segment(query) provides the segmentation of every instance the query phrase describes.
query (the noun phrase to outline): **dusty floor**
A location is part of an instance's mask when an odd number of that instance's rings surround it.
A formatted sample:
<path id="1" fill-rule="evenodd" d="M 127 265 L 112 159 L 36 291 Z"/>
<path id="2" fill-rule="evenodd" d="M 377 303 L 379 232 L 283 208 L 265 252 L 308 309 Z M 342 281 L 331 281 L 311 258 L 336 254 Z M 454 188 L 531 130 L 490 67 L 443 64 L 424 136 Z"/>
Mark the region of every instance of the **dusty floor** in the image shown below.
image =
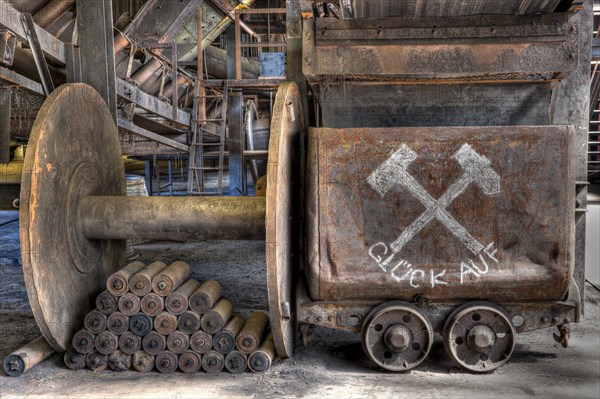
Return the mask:
<path id="1" fill-rule="evenodd" d="M 588 284 L 586 299 L 586 315 L 583 323 L 573 326 L 571 346 L 566 350 L 552 340 L 552 329 L 520 335 L 515 352 L 508 364 L 489 374 L 475 375 L 461 370 L 449 360 L 440 341 L 436 341 L 428 359 L 416 369 L 406 373 L 397 374 L 380 371 L 364 356 L 357 336 L 318 329 L 314 341 L 305 349 L 299 344 L 294 359 L 278 361 L 263 375 L 247 373 L 242 375 L 197 373 L 193 375 L 126 372 L 122 373 L 81 371 L 69 371 L 57 354 L 18 379 L 0 375 L 0 398 L 72 397 L 141 397 L 146 398 L 185 397 L 214 398 L 313 397 L 368 398 L 372 397 L 449 398 L 600 398 L 600 318 L 599 309 L 600 293 Z M 188 261 L 193 267 L 193 276 L 199 279 L 216 278 L 224 287 L 224 295 L 233 302 L 235 309 L 245 313 L 253 309 L 266 309 L 266 292 L 263 242 L 206 242 L 192 244 L 156 243 L 137 245 L 143 261 L 159 259 L 166 262 L 179 258 Z M 18 229 L 17 212 L 0 212 L 0 359 L 39 334 L 29 307 L 21 270 L 18 240 Z"/>

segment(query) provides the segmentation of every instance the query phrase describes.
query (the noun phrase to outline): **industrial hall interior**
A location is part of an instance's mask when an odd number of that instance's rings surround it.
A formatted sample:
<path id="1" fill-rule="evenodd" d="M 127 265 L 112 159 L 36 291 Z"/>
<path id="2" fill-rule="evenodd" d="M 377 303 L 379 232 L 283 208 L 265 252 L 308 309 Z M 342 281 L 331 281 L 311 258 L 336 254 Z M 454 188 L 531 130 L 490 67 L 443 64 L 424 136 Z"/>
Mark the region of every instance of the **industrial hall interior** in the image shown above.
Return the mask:
<path id="1" fill-rule="evenodd" d="M 437 398 L 450 399 L 503 398 L 600 399 L 600 0 L 0 0 L 0 399 L 69 398 Z"/>

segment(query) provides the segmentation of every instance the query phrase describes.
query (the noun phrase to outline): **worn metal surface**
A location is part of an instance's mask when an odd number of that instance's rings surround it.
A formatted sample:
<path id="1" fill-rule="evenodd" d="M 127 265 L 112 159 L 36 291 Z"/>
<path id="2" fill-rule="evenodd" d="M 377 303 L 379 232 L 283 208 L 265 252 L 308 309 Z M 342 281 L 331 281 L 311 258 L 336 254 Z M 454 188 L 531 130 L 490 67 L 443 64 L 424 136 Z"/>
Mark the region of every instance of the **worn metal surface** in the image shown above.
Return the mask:
<path id="1" fill-rule="evenodd" d="M 589 87 L 591 52 L 591 39 L 593 30 L 592 11 L 592 0 L 587 0 L 580 11 L 569 16 L 573 24 L 578 25 L 579 41 L 579 63 L 576 71 L 560 83 L 556 91 L 556 99 L 555 106 L 552 110 L 552 123 L 573 125 L 575 129 L 574 152 L 573 158 L 575 165 L 575 178 L 579 181 L 587 181 L 587 149 L 589 122 Z M 575 267 L 574 276 L 580 291 L 580 297 L 584 298 L 585 274 L 586 217 L 578 217 L 576 225 Z M 587 188 L 582 188 L 581 207 L 586 207 L 586 196 Z"/>
<path id="2" fill-rule="evenodd" d="M 183 110 L 178 110 L 176 119 L 173 119 L 173 107 L 165 101 L 141 91 L 138 87 L 122 79 L 118 78 L 116 80 L 116 85 L 117 95 L 119 99 L 128 103 L 131 102 L 135 103 L 137 107 L 162 117 L 185 127 L 189 127 L 191 117 L 189 113 Z"/>
<path id="3" fill-rule="evenodd" d="M 246 142 L 246 151 L 244 151 L 244 157 L 249 158 L 250 152 L 262 153 L 266 154 L 265 158 L 268 158 L 268 148 L 270 121 L 269 118 L 258 118 L 258 114 L 254 100 L 246 100 L 244 108 L 244 127 Z M 252 160 L 250 164 L 250 171 L 254 182 L 257 183 L 259 178 L 266 174 L 266 161 L 256 160 Z"/>
<path id="4" fill-rule="evenodd" d="M 20 376 L 22 374 L 43 361 L 55 352 L 54 348 L 49 345 L 44 337 L 40 336 L 31 342 L 15 351 L 4 358 L 3 363 L 3 369 L 5 374 L 12 377 Z"/>
<path id="5" fill-rule="evenodd" d="M 185 373 L 194 373 L 199 371 L 201 367 L 201 356 L 192 351 L 185 351 L 179 356 L 178 361 L 178 365 L 180 370 Z"/>
<path id="6" fill-rule="evenodd" d="M 191 270 L 188 264 L 182 261 L 175 261 L 156 275 L 152 280 L 152 288 L 153 292 L 163 297 L 165 297 L 172 293 L 172 292 L 190 277 Z"/>
<path id="7" fill-rule="evenodd" d="M 117 118 L 117 123 L 120 128 L 135 135 L 143 137 L 151 140 L 155 143 L 159 143 L 169 147 L 172 149 L 183 151 L 189 151 L 189 146 L 180 142 L 143 128 L 138 126 L 132 122 L 120 117 Z"/>
<path id="8" fill-rule="evenodd" d="M 9 69 L 0 66 L 0 80 L 7 83 L 15 85 L 37 94 L 42 97 L 44 94 L 43 88 L 41 84 L 27 77 L 21 75 Z M 30 133 L 28 131 L 23 133 L 27 135 Z"/>
<path id="9" fill-rule="evenodd" d="M 81 71 L 82 82 L 90 85 L 99 92 L 113 116 L 113 120 L 116 124 L 117 112 L 116 83 L 114 49 L 114 39 L 112 13 L 112 2 L 108 0 L 77 0 L 76 4 L 77 14 L 77 27 L 78 37 L 77 41 L 80 53 Z"/>
<path id="10" fill-rule="evenodd" d="M 42 85 L 44 89 L 44 94 L 48 95 L 53 91 L 55 87 L 51 77 L 47 62 L 44 56 L 40 42 L 38 38 L 36 28 L 32 18 L 31 14 L 25 13 L 21 15 L 21 20 L 27 39 L 27 43 L 29 44 Z"/>
<path id="11" fill-rule="evenodd" d="M 273 361 L 276 356 L 276 350 L 274 342 L 273 332 L 271 330 L 267 335 L 260 346 L 255 352 L 251 353 L 248 357 L 248 367 L 252 372 L 257 373 L 262 373 L 267 371 L 270 367 Z"/>
<path id="12" fill-rule="evenodd" d="M 146 266 L 143 262 L 135 261 L 130 263 L 126 266 L 115 273 L 109 276 L 106 282 L 106 289 L 112 294 L 116 296 L 121 296 L 129 291 L 129 281 L 132 276 L 140 271 L 146 267 Z"/>
<path id="13" fill-rule="evenodd" d="M 116 130 L 103 100 L 91 87 L 83 84 L 72 84 L 59 87 L 51 94 L 42 107 L 34 124 L 25 159 L 21 185 L 20 210 L 20 239 L 25 281 L 33 312 L 43 335 L 55 349 L 63 351 L 69 347 L 71 337 L 93 306 L 93 298 L 102 289 L 107 277 L 123 264 L 125 241 L 92 242 L 74 229 L 78 202 L 86 195 L 126 195 L 124 173 Z M 106 151 L 98 152 L 99 147 Z"/>
<path id="14" fill-rule="evenodd" d="M 256 311 L 250 315 L 237 335 L 235 339 L 236 348 L 242 352 L 248 354 L 256 350 L 260 344 L 268 328 L 269 322 L 269 318 L 264 312 Z"/>
<path id="15" fill-rule="evenodd" d="M 291 81 L 280 86 L 275 98 L 270 129 L 269 156 L 267 169 L 268 180 L 266 197 L 268 205 L 266 213 L 266 248 L 267 282 L 271 326 L 278 355 L 282 357 L 292 357 L 295 329 L 293 293 L 296 275 L 301 263 L 301 246 L 302 218 L 304 199 L 304 119 L 301 96 L 297 85 Z"/>
<path id="16" fill-rule="evenodd" d="M 165 299 L 165 306 L 166 310 L 175 315 L 181 314 L 188 308 L 189 302 L 189 298 L 198 288 L 200 284 L 197 280 L 193 279 L 189 279 L 176 290 Z"/>
<path id="17" fill-rule="evenodd" d="M 575 185 L 571 161 L 572 130 L 563 126 L 522 127 L 461 127 L 364 129 L 311 129 L 309 135 L 308 167 L 307 238 L 308 252 L 307 273 L 310 296 L 315 300 L 382 299 L 411 299 L 417 295 L 423 295 L 433 301 L 476 299 L 500 301 L 562 300 L 570 286 L 573 269 L 573 248 Z"/>
<path id="18" fill-rule="evenodd" d="M 89 196 L 83 199 L 78 220 L 82 229 L 82 236 L 98 240 L 132 238 L 170 240 L 241 239 L 257 240 L 264 239 L 265 229 L 265 212 L 266 204 L 264 198 L 250 197 L 240 198 L 224 197 L 102 197 Z"/>
<path id="19" fill-rule="evenodd" d="M 118 303 L 118 308 L 120 312 L 128 316 L 132 316 L 140 311 L 141 303 L 139 297 L 129 292 L 119 297 Z"/>
<path id="20" fill-rule="evenodd" d="M 174 2 L 170 0 L 151 0 L 146 2 L 133 21 L 123 33 L 139 44 L 162 43 L 167 43 L 171 41 L 179 31 L 187 20 L 192 17 L 196 9 L 200 5 L 200 0 L 185 0 Z"/>
<path id="21" fill-rule="evenodd" d="M 487 372 L 497 368 L 508 361 L 513 351 L 516 340 L 516 332 L 510 320 L 502 309 L 491 303 L 479 301 L 475 301 L 463 305 L 457 308 L 447 319 L 443 334 L 445 348 L 450 357 L 459 365 L 471 371 L 480 372 Z"/>
<path id="22" fill-rule="evenodd" d="M 357 333 L 361 333 L 361 328 L 371 310 L 379 304 L 382 300 L 324 301 L 313 301 L 308 297 L 306 283 L 298 284 L 297 297 L 297 319 L 301 327 L 313 324 L 329 328 Z M 576 322 L 580 321 L 580 301 L 578 288 L 573 284 L 569 292 L 569 297 L 564 301 L 518 303 L 520 302 L 503 303 L 502 307 L 511 320 L 515 317 L 522 318 L 523 324 L 514 327 L 518 333 L 531 331 L 560 325 L 564 323 Z M 456 307 L 456 303 L 448 302 L 443 303 L 430 301 L 421 302 L 414 300 L 415 304 L 420 307 L 431 323 L 434 331 L 441 334 L 446 320 Z"/>
<path id="23" fill-rule="evenodd" d="M 45 29 L 49 27 L 55 22 L 64 14 L 75 4 L 75 0 L 50 0 L 40 9 L 33 15 L 33 20 L 36 24 Z"/>
<path id="24" fill-rule="evenodd" d="M 227 114 L 228 136 L 229 160 L 229 170 L 230 180 L 229 195 L 236 196 L 241 196 L 245 195 L 247 191 L 246 184 L 247 183 L 246 174 L 247 169 L 243 153 L 246 147 L 243 125 L 243 97 L 241 93 L 231 93 L 227 101 Z"/>
<path id="25" fill-rule="evenodd" d="M 64 64 L 65 56 L 65 44 L 47 31 L 37 25 L 35 29 L 40 42 L 41 49 L 47 57 L 60 65 Z M 21 23 L 22 12 L 18 11 L 13 6 L 13 5 L 6 2 L 0 2 L 0 26 L 4 27 L 16 34 L 19 41 L 23 42 L 27 41 L 25 30 Z"/>
<path id="26" fill-rule="evenodd" d="M 6 29 L 0 29 L 0 64 L 7 66 L 11 66 L 13 62 L 16 44 L 16 38 L 15 34 L 10 31 Z"/>
<path id="27" fill-rule="evenodd" d="M 322 126 L 335 128 L 358 127 L 425 126 L 490 126 L 513 125 L 541 125 L 550 124 L 552 86 L 548 83 L 526 85 L 520 84 L 490 85 L 471 84 L 449 85 L 413 85 L 349 84 L 342 81 L 330 83 L 317 92 L 322 113 Z"/>
<path id="28" fill-rule="evenodd" d="M 396 371 L 404 371 L 414 368 L 426 359 L 433 343 L 433 330 L 431 324 L 425 315 L 414 305 L 400 301 L 393 301 L 384 303 L 372 310 L 364 322 L 361 335 L 363 347 L 368 356 L 379 366 L 387 370 Z"/>
<path id="29" fill-rule="evenodd" d="M 549 13 L 555 10 L 561 0 L 539 1 L 505 0 L 500 2 L 492 0 L 481 0 L 459 1 L 449 0 L 405 1 L 383 0 L 350 0 L 342 2 L 341 10 L 343 18 L 376 18 L 390 16 L 403 16 L 415 18 L 432 17 L 444 17 L 465 16 L 483 14 L 504 14 L 515 15 L 545 13 Z"/>
<path id="30" fill-rule="evenodd" d="M 431 79 L 462 82 L 469 81 L 541 81 L 564 78 L 578 66 L 578 26 L 569 23 L 567 14 L 556 14 L 549 16 L 507 17 L 486 17 L 428 21 L 388 20 L 373 22 L 364 26 L 327 18 L 319 19 L 315 27 L 304 31 L 303 50 L 303 71 L 311 84 L 325 77 L 343 76 L 347 79 L 379 81 L 383 78 L 403 83 Z"/>
<path id="31" fill-rule="evenodd" d="M 0 163 L 8 163 L 11 159 L 10 148 L 11 118 L 12 98 L 13 88 L 2 84 L 0 84 Z"/>

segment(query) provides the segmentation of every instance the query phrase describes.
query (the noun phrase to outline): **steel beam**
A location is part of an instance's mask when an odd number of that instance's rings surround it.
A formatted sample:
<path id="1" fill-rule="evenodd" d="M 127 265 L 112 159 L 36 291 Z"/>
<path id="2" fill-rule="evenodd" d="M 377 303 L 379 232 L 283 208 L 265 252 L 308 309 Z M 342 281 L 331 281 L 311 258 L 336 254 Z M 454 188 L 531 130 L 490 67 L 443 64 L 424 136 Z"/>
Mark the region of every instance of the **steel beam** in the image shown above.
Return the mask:
<path id="1" fill-rule="evenodd" d="M 64 65 L 65 61 L 65 44 L 57 38 L 36 24 L 35 28 L 43 53 L 53 61 L 60 64 Z M 4 27 L 13 32 L 21 42 L 27 42 L 27 38 L 25 30 L 22 25 L 21 20 L 22 13 L 16 10 L 11 4 L 4 2 L 0 2 L 0 26 Z"/>
<path id="2" fill-rule="evenodd" d="M 129 83 L 124 80 L 117 78 L 116 83 L 117 94 L 119 98 L 128 102 L 133 102 L 138 107 L 153 113 L 171 121 L 189 127 L 191 117 L 189 113 L 183 110 L 179 110 L 177 114 L 177 118 L 173 120 L 173 108 L 170 104 L 144 92 L 134 85 Z"/>
<path id="3" fill-rule="evenodd" d="M 4 67 L 0 67 L 0 80 L 8 83 L 13 84 L 31 91 L 44 96 L 44 90 L 41 84 Z"/>
<path id="4" fill-rule="evenodd" d="M 13 88 L 0 84 L 0 163 L 6 163 L 10 162 L 10 127 L 11 105 L 12 92 Z"/>
<path id="5" fill-rule="evenodd" d="M 149 0 L 138 13 L 134 19 L 128 26 L 124 32 L 125 36 L 130 38 L 140 44 L 166 43 L 170 42 L 180 30 L 186 21 L 195 11 L 200 4 L 200 0 L 183 0 L 179 1 L 165 0 Z"/>
<path id="6" fill-rule="evenodd" d="M 82 78 L 80 51 L 79 47 L 74 45 L 71 43 L 65 43 L 66 61 L 66 66 L 65 70 L 67 83 L 81 82 Z"/>
<path id="7" fill-rule="evenodd" d="M 405 18 L 384 18 L 372 20 L 335 20 L 331 18 L 321 18 L 315 23 L 309 20 L 304 29 L 303 58 L 303 71 L 310 83 L 320 81 L 327 76 L 345 76 L 346 80 L 381 81 L 400 83 L 412 83 L 430 80 L 445 80 L 452 83 L 471 82 L 526 82 L 560 80 L 568 76 L 578 65 L 578 29 L 564 12 L 550 15 L 516 16 L 480 16 L 456 18 L 413 20 Z"/>
<path id="8" fill-rule="evenodd" d="M 78 41 L 80 51 L 82 78 L 82 82 L 90 85 L 98 91 L 107 104 L 116 123 L 117 114 L 114 51 L 114 46 L 112 16 L 112 4 L 110 0 L 77 0 L 77 19 Z"/>
<path id="9" fill-rule="evenodd" d="M 227 119 L 229 135 L 229 164 L 230 182 L 229 195 L 238 196 L 246 194 L 246 166 L 244 160 L 245 138 L 243 130 L 243 115 L 242 117 L 243 99 L 241 93 L 234 93 L 230 95 L 228 100 Z"/>
<path id="10" fill-rule="evenodd" d="M 165 137 L 159 134 L 149 131 L 138 126 L 127 120 L 122 118 L 118 118 L 117 123 L 118 127 L 122 128 L 130 132 L 171 147 L 187 152 L 189 151 L 189 146 L 185 144 L 176 141 Z"/>
<path id="11" fill-rule="evenodd" d="M 21 14 L 21 21 L 25 30 L 26 37 L 34 59 L 44 91 L 44 95 L 49 95 L 54 89 L 54 84 L 45 58 L 36 31 L 36 27 L 31 14 L 27 13 Z"/>

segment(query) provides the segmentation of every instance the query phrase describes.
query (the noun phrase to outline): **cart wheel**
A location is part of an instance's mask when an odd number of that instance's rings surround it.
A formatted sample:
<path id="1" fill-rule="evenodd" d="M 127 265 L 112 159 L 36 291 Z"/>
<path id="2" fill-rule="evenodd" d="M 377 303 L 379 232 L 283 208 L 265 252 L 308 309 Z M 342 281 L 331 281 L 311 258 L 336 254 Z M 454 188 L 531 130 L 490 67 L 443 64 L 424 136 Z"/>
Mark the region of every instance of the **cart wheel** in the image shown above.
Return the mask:
<path id="1" fill-rule="evenodd" d="M 476 372 L 486 372 L 496 369 L 509 359 L 515 346 L 516 332 L 509 319 L 501 308 L 491 303 L 478 301 L 465 304 L 457 308 L 448 318 L 445 325 L 443 334 L 446 351 L 455 362 L 468 370 Z"/>
<path id="2" fill-rule="evenodd" d="M 430 321 L 417 308 L 407 302 L 394 301 L 385 303 L 373 309 L 367 317 L 362 330 L 362 341 L 365 352 L 378 366 L 391 371 L 404 371 L 409 370 L 417 366 L 427 357 L 433 342 L 433 331 Z"/>

